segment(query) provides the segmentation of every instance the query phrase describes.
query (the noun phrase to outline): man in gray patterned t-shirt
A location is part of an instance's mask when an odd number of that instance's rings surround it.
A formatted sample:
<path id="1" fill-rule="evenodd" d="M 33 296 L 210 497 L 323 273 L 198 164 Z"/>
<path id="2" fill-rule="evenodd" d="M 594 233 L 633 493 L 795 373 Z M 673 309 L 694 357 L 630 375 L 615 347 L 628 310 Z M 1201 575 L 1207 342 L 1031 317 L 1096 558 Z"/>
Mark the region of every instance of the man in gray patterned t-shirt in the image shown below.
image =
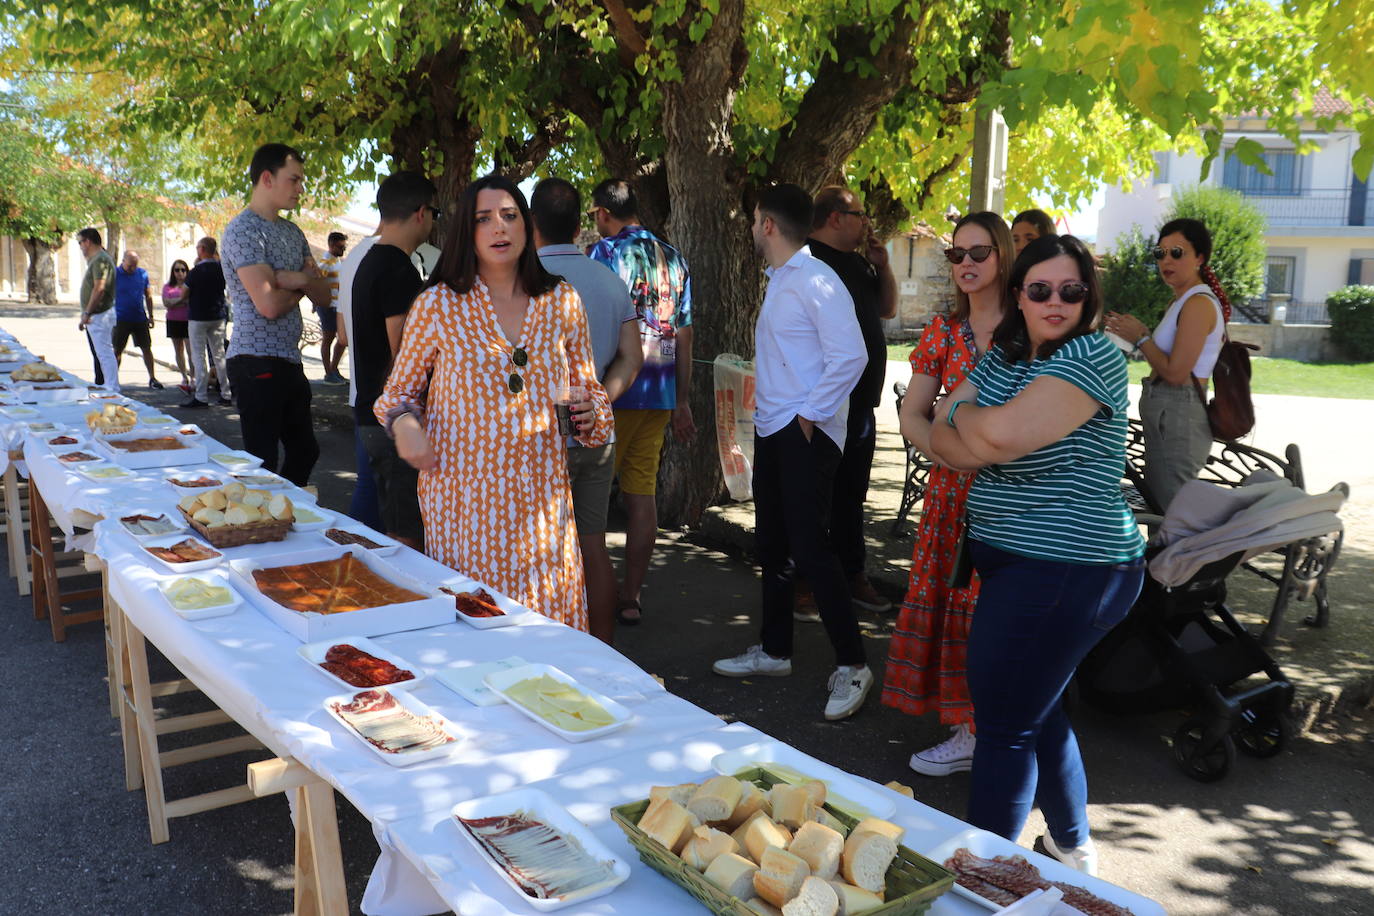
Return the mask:
<path id="1" fill-rule="evenodd" d="M 249 206 L 229 223 L 221 241 L 222 265 L 233 316 L 232 338 L 227 353 L 227 369 L 239 411 L 244 448 L 262 459 L 265 470 L 278 471 L 278 442 L 282 450 L 279 474 L 297 485 L 304 485 L 320 453 L 311 420 L 312 389 L 304 374 L 299 347 L 302 328 L 300 301 L 303 296 L 318 306 L 330 303 L 329 284 L 317 267 L 302 231 L 278 212 L 296 208 L 303 189 L 303 158 L 300 152 L 283 144 L 267 144 L 255 151 L 250 168 L 251 194 Z"/>

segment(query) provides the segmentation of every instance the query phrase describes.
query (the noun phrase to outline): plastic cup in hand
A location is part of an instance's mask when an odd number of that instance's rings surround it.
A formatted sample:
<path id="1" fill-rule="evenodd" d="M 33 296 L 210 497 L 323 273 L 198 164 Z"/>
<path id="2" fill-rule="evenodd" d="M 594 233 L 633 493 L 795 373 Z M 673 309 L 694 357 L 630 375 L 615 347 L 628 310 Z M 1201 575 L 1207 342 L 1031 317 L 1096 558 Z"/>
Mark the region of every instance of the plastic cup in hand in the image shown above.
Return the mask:
<path id="1" fill-rule="evenodd" d="M 560 387 L 555 404 L 556 413 L 560 436 L 567 437 L 575 435 L 577 431 L 573 421 L 573 406 L 586 401 L 588 396 L 585 387 L 565 385 Z"/>

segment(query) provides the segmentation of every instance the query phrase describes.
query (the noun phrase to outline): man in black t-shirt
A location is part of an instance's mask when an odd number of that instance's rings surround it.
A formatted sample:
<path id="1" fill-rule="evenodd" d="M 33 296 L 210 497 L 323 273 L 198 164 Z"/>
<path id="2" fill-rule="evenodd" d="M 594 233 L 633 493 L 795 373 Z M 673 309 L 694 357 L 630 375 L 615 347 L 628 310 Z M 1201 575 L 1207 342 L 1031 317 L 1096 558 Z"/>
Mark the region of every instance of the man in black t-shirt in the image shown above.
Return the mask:
<path id="1" fill-rule="evenodd" d="M 218 405 L 232 406 L 232 394 L 225 363 L 225 281 L 218 255 L 218 245 L 215 238 L 205 236 L 196 245 L 197 261 L 187 276 L 188 336 L 196 387 L 192 397 L 180 407 L 190 409 L 201 409 L 209 407 L 207 349 L 214 362 L 219 388 Z"/>
<path id="2" fill-rule="evenodd" d="M 372 469 L 387 535 L 422 550 L 424 535 L 417 494 L 418 472 L 398 456 L 393 442 L 373 414 L 373 404 L 382 392 L 394 358 L 401 344 L 405 318 L 414 299 L 422 287 L 422 278 L 410 259 L 416 248 L 430 236 L 438 210 L 431 205 L 436 190 L 432 182 L 417 172 L 403 171 L 387 177 L 379 187 L 377 197 L 380 220 L 378 237 L 359 265 L 352 283 L 351 325 L 345 330 L 354 354 L 353 375 L 356 388 L 355 421 Z"/>
<path id="3" fill-rule="evenodd" d="M 896 316 L 896 286 L 886 250 L 872 234 L 868 220 L 853 192 L 838 186 L 823 187 L 814 200 L 813 228 L 808 243 L 811 253 L 835 270 L 852 298 L 870 361 L 850 396 L 846 441 L 840 466 L 835 474 L 829 537 L 849 582 L 852 600 L 857 607 L 876 612 L 890 611 L 892 604 L 874 589 L 865 572 L 864 510 L 876 444 L 875 408 L 879 405 L 885 380 L 886 346 L 881 321 Z M 810 620 L 815 608 L 800 606 L 797 614 Z"/>

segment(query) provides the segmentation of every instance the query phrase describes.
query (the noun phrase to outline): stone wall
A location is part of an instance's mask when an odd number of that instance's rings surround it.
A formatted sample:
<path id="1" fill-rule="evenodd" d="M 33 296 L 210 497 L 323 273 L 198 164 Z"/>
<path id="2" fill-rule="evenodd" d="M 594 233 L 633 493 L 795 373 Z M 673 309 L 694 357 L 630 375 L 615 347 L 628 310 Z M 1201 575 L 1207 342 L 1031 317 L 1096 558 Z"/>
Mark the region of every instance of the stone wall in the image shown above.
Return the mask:
<path id="1" fill-rule="evenodd" d="M 948 263 L 943 254 L 947 242 L 927 230 L 897 237 L 888 243 L 889 257 L 898 287 L 898 308 L 896 317 L 884 322 L 884 330 L 889 340 L 900 341 L 915 339 L 932 315 L 949 311 L 954 302 L 954 288 Z"/>
<path id="2" fill-rule="evenodd" d="M 1332 342 L 1330 336 L 1331 327 L 1319 325 L 1289 325 L 1237 323 L 1233 322 L 1227 325 L 1228 335 L 1235 341 L 1256 344 L 1261 348 L 1256 356 L 1288 359 L 1306 362 L 1316 362 L 1342 359 L 1346 358 Z"/>

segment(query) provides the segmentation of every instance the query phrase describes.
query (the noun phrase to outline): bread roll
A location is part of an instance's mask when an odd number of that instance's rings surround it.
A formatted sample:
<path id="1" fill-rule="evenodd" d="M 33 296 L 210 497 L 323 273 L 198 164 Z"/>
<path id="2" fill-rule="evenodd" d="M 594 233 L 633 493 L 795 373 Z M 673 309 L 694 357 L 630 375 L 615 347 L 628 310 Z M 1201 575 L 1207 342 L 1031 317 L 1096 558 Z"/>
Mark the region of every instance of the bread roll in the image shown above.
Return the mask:
<path id="1" fill-rule="evenodd" d="M 726 853 L 738 853 L 740 848 L 737 842 L 727 833 L 705 826 L 701 826 L 694 829 L 682 853 L 683 860 L 692 867 L 704 872 L 715 858 Z"/>
<path id="2" fill-rule="evenodd" d="M 225 493 L 220 489 L 213 489 L 204 493 L 201 498 L 204 505 L 215 509 L 224 510 L 228 507 L 229 501 Z"/>
<path id="3" fill-rule="evenodd" d="M 241 501 L 244 505 L 256 508 L 263 506 L 268 501 L 268 495 L 266 491 L 257 489 L 245 489 L 242 496 Z"/>
<path id="4" fill-rule="evenodd" d="M 742 789 L 739 780 L 731 776 L 720 775 L 709 779 L 699 787 L 685 806 L 705 824 L 723 823 L 730 817 L 742 796 Z"/>
<path id="5" fill-rule="evenodd" d="M 782 909 L 784 916 L 835 916 L 839 905 L 837 893 L 828 882 L 818 877 L 812 876 L 804 880 L 797 896 L 784 905 Z"/>
<path id="6" fill-rule="evenodd" d="M 224 512 L 224 521 L 230 525 L 241 525 L 258 521 L 260 517 L 258 510 L 240 503 L 232 503 Z"/>
<path id="7" fill-rule="evenodd" d="M 764 808 L 767 802 L 767 794 L 755 783 L 745 780 L 739 780 L 741 788 L 741 798 L 725 824 L 726 829 L 733 830 L 746 821 L 752 814 Z"/>
<path id="8" fill-rule="evenodd" d="M 732 831 L 732 836 L 743 850 L 745 847 L 745 838 L 749 828 L 754 821 L 761 818 L 767 818 L 766 812 L 758 810 L 745 819 L 740 825 Z"/>
<path id="9" fill-rule="evenodd" d="M 858 822 L 850 835 L 865 831 L 874 832 L 888 837 L 899 845 L 904 835 L 904 828 L 892 822 L 874 817 L 868 817 Z"/>
<path id="10" fill-rule="evenodd" d="M 847 834 L 848 829 L 844 823 L 824 808 L 815 808 L 812 813 L 812 819 L 816 822 L 831 828 L 843 836 Z"/>
<path id="11" fill-rule="evenodd" d="M 799 784 L 799 787 L 805 790 L 809 795 L 812 805 L 816 807 L 822 807 L 826 800 L 826 784 L 822 781 L 813 779 L 809 779 Z"/>
<path id="12" fill-rule="evenodd" d="M 872 830 L 860 830 L 857 826 L 845 843 L 841 859 L 841 872 L 846 881 L 859 887 L 877 893 L 884 890 L 886 872 L 897 852 L 897 842 L 891 837 Z"/>
<path id="13" fill-rule="evenodd" d="M 219 510 L 213 509 L 207 507 L 203 507 L 192 515 L 193 520 L 208 527 L 212 526 L 225 524 L 225 514 Z"/>
<path id="14" fill-rule="evenodd" d="M 764 850 L 759 862 L 759 869 L 754 876 L 754 888 L 759 897 L 772 904 L 781 907 L 797 896 L 803 883 L 809 876 L 809 869 L 804 860 L 778 847 L 770 847 Z"/>
<path id="15" fill-rule="evenodd" d="M 803 787 L 780 783 L 773 786 L 769 793 L 773 819 L 791 830 L 795 830 L 810 819 L 811 804 L 811 793 Z"/>
<path id="16" fill-rule="evenodd" d="M 761 864 L 764 852 L 771 847 L 785 849 L 792 837 L 789 830 L 765 817 L 759 817 L 750 822 L 744 834 L 743 845 L 751 859 Z"/>
<path id="17" fill-rule="evenodd" d="M 676 852 L 690 836 L 693 827 L 690 814 L 685 808 L 670 799 L 665 798 L 651 803 L 638 825 L 644 833 L 671 851 Z"/>
<path id="18" fill-rule="evenodd" d="M 228 500 L 238 502 L 242 501 L 247 488 L 241 481 L 234 481 L 222 487 L 222 490 Z"/>
<path id="19" fill-rule="evenodd" d="M 286 494 L 278 493 L 271 496 L 267 503 L 265 508 L 272 518 L 279 521 L 293 519 L 293 506 Z"/>
<path id="20" fill-rule="evenodd" d="M 754 896 L 745 903 L 745 906 L 760 916 L 782 916 L 782 911 L 761 898 Z"/>
<path id="21" fill-rule="evenodd" d="M 829 882 L 836 892 L 839 904 L 837 916 L 855 916 L 881 906 L 884 902 L 883 897 L 864 889 L 837 880 Z"/>
<path id="22" fill-rule="evenodd" d="M 178 505 L 181 509 L 194 516 L 195 512 L 204 507 L 204 505 L 198 493 L 188 493 L 179 498 Z"/>
<path id="23" fill-rule="evenodd" d="M 752 897 L 754 893 L 753 886 L 754 877 L 758 870 L 754 863 L 737 854 L 725 853 L 715 858 L 703 874 L 706 880 L 720 889 L 728 895 L 742 900 Z"/>
<path id="24" fill-rule="evenodd" d="M 885 787 L 905 796 L 905 797 L 914 799 L 914 790 L 910 787 L 893 780 L 885 784 Z"/>
<path id="25" fill-rule="evenodd" d="M 667 798 L 685 807 L 692 796 L 700 786 L 694 783 L 685 783 L 674 786 L 657 786 L 651 787 L 649 797 L 651 802 L 664 798 Z"/>
<path id="26" fill-rule="evenodd" d="M 844 846 L 844 837 L 832 828 L 813 821 L 803 824 L 787 847 L 789 851 L 806 861 L 812 874 L 823 879 L 833 878 L 838 872 L 840 859 Z"/>

